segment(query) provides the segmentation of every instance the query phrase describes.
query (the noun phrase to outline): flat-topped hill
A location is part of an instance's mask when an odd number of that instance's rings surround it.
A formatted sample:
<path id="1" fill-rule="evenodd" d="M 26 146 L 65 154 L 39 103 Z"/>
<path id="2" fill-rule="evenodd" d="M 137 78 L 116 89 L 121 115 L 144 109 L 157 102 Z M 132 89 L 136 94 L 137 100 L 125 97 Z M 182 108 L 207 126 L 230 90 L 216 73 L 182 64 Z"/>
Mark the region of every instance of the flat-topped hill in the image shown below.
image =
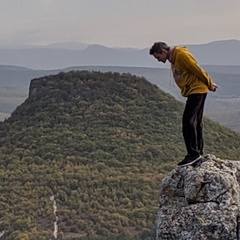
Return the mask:
<path id="1" fill-rule="evenodd" d="M 83 236 L 108 235 L 125 233 L 132 235 L 145 231 L 149 232 L 156 227 L 157 205 L 160 180 L 185 156 L 185 149 L 181 132 L 181 119 L 184 105 L 143 78 L 132 75 L 107 72 L 74 71 L 33 79 L 30 85 L 29 96 L 24 103 L 17 107 L 12 116 L 0 125 L 0 147 L 1 215 L 0 231 L 4 230 L 9 239 L 37 239 L 36 236 L 48 237 L 52 236 L 54 219 L 52 195 L 56 201 L 58 220 L 58 231 L 59 237 Z M 240 154 L 239 144 L 240 134 L 223 127 L 205 118 L 205 152 L 229 159 L 238 159 Z"/>

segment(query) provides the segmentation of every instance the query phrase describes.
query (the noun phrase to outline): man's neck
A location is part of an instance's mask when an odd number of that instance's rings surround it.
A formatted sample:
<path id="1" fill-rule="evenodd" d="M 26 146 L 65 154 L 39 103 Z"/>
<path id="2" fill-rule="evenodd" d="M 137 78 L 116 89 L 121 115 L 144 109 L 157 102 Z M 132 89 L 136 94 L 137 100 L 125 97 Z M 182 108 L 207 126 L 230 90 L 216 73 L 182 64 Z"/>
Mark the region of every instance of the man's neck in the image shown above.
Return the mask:
<path id="1" fill-rule="evenodd" d="M 170 47 L 168 51 L 167 58 L 170 63 L 172 63 L 173 52 L 173 48 Z"/>

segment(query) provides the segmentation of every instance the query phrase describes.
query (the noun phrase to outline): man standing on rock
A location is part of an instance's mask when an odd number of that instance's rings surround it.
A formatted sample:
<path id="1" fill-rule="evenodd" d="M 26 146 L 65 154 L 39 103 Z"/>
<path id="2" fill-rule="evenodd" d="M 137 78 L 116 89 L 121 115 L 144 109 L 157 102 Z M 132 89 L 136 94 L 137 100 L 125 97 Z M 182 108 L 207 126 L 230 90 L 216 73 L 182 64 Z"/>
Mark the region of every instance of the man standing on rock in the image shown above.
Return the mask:
<path id="1" fill-rule="evenodd" d="M 193 56 L 186 47 L 169 47 L 166 43 L 162 42 L 155 42 L 151 48 L 149 54 L 154 56 L 158 61 L 164 63 L 168 60 L 171 64 L 172 73 L 176 83 L 181 90 L 182 96 L 187 97 L 185 108 L 183 115 L 182 122 L 182 130 L 185 143 L 187 151 L 187 155 L 185 157 L 182 161 L 177 164 L 180 166 L 188 166 L 201 159 L 203 154 L 203 141 L 202 122 L 205 99 L 209 91 L 216 91 L 218 87 L 211 79 L 207 72 L 200 67 L 197 62 Z"/>

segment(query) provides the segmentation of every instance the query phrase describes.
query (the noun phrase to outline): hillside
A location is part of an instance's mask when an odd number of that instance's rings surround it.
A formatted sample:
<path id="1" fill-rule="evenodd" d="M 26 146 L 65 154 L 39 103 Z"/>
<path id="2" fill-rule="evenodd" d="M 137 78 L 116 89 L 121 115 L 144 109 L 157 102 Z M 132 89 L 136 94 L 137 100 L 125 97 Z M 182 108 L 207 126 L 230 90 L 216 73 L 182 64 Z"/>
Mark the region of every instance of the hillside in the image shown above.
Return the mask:
<path id="1" fill-rule="evenodd" d="M 53 225 L 54 221 L 52 195 L 56 199 L 58 220 L 59 238 L 69 239 L 73 237 L 120 234 L 127 234 L 132 235 L 143 232 L 150 232 L 155 226 L 157 211 L 157 204 L 160 180 L 185 154 L 181 130 L 181 118 L 183 105 L 144 78 L 128 74 L 92 72 L 84 71 L 73 71 L 37 78 L 31 81 L 29 96 L 24 103 L 17 107 L 8 120 L 0 124 L 0 179 L 1 185 L 0 232 L 4 230 L 8 239 L 46 239 L 53 235 Z M 230 159 L 240 159 L 240 135 L 205 118 L 205 125 L 206 153 L 212 153 L 219 157 Z"/>

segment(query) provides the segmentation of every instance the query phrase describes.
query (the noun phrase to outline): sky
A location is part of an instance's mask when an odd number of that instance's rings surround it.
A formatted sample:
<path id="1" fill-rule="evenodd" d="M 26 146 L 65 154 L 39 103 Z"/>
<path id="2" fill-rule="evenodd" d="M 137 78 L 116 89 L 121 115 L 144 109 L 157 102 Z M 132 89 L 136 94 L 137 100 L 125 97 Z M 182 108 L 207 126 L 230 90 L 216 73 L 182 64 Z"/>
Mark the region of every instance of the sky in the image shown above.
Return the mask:
<path id="1" fill-rule="evenodd" d="M 0 44 L 20 44 L 43 45 L 62 42 L 79 42 L 89 44 L 99 44 L 110 47 L 128 47 L 144 49 L 150 46 L 157 41 L 164 41 L 170 45 L 185 44 L 200 44 L 220 40 L 235 39 L 240 40 L 240 0 L 0 0 Z"/>

